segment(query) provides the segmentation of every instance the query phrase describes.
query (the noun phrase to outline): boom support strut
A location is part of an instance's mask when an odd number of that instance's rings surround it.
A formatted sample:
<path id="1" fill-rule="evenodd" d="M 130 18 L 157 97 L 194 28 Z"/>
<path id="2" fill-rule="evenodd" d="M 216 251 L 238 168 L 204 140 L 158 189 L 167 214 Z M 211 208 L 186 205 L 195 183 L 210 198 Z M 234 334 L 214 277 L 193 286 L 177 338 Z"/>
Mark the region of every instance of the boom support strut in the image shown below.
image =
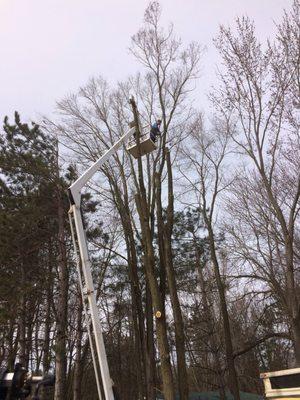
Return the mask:
<path id="1" fill-rule="evenodd" d="M 112 382 L 110 376 L 100 320 L 96 299 L 96 294 L 94 288 L 91 271 L 91 263 L 89 257 L 87 242 L 80 209 L 81 201 L 81 190 L 92 178 L 101 167 L 136 131 L 136 127 L 133 127 L 125 134 L 101 157 L 70 186 L 69 190 L 70 204 L 69 217 L 70 221 L 74 248 L 77 255 L 77 267 L 84 310 L 91 350 L 98 392 L 99 400 L 102 400 L 101 387 L 98 370 L 100 368 L 101 379 L 105 400 L 114 400 Z"/>

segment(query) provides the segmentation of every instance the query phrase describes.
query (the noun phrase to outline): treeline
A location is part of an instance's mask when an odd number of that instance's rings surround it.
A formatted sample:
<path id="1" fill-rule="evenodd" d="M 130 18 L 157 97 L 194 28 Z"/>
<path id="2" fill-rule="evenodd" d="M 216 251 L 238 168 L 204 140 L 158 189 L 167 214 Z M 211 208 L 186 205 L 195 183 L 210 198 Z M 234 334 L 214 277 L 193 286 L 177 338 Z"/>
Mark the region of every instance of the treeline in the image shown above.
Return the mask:
<path id="1" fill-rule="evenodd" d="M 216 84 L 209 96 L 212 113 L 206 115 L 194 107 L 193 90 L 198 81 L 203 49 L 196 42 L 184 47 L 171 28 L 163 29 L 160 24 L 160 5 L 153 1 L 146 10 L 143 27 L 132 37 L 131 54 L 141 65 L 141 72 L 112 88 L 102 77 L 92 79 L 76 93 L 68 96 L 57 104 L 58 118 L 46 119 L 39 125 L 22 123 L 17 112 L 13 123 L 6 117 L 0 140 L 0 270 L 0 362 L 11 369 L 17 360 L 36 373 L 56 372 L 54 399 L 95 399 L 97 395 L 68 220 L 67 188 L 83 170 L 96 160 L 127 131 L 130 121 L 140 119 L 142 125 L 148 127 L 157 117 L 162 119 L 161 136 L 153 153 L 136 160 L 123 148 L 107 162 L 84 194 L 82 206 L 86 224 L 95 285 L 112 379 L 122 399 L 154 399 L 162 392 L 166 400 L 174 400 L 176 393 L 184 400 L 194 391 L 219 391 L 221 399 L 225 399 L 227 389 L 239 400 L 241 391 L 263 393 L 258 372 L 288 368 L 300 364 L 299 241 L 300 151 L 299 133 L 300 101 L 300 2 L 295 0 L 292 8 L 284 13 L 274 40 L 263 44 L 257 39 L 253 22 L 245 17 L 238 19 L 233 29 L 221 26 L 215 43 L 220 55 L 220 66 Z M 138 107 L 129 102 L 129 94 L 134 96 Z"/>

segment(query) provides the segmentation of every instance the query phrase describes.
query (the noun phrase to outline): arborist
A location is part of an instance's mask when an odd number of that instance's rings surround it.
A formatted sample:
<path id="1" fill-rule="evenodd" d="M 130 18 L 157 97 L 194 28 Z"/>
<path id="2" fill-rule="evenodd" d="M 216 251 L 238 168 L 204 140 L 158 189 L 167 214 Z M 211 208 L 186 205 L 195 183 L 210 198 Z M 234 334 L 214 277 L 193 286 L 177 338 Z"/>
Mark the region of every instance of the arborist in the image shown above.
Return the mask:
<path id="1" fill-rule="evenodd" d="M 150 132 L 150 136 L 151 140 L 155 143 L 158 135 L 160 135 L 160 131 L 161 121 L 162 123 L 161 119 L 157 119 L 157 121 L 156 122 L 152 124 Z"/>

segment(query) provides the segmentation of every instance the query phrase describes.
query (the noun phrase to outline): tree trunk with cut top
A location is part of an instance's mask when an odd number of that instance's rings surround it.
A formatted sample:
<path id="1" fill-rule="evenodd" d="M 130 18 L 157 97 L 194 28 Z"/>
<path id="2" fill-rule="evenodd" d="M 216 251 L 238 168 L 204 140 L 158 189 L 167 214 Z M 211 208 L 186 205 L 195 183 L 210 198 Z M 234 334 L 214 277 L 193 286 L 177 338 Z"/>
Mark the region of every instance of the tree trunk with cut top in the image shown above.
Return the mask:
<path id="1" fill-rule="evenodd" d="M 143 169 L 140 150 L 140 135 L 138 114 L 135 102 L 132 98 L 130 104 L 131 102 L 135 123 L 137 127 L 137 144 L 139 152 L 138 163 L 138 173 L 139 193 L 136 194 L 135 199 L 141 227 L 142 238 L 144 253 L 144 261 L 146 276 L 148 283 L 155 315 L 157 339 L 158 346 L 160 357 L 162 382 L 163 386 L 163 391 L 165 400 L 174 400 L 175 395 L 168 340 L 167 335 L 167 328 L 163 304 L 155 271 L 155 260 L 153 244 L 153 239 L 150 227 L 149 214 L 149 205 L 147 201 L 146 191 L 144 183 L 143 173 Z"/>
<path id="2" fill-rule="evenodd" d="M 168 202 L 166 219 L 166 223 L 163 222 L 161 195 L 161 179 L 159 174 L 156 175 L 156 182 L 157 192 L 156 196 L 157 208 L 157 222 L 158 228 L 159 244 L 163 246 L 162 251 L 164 255 L 163 259 L 160 261 L 165 263 L 166 274 L 174 320 L 175 338 L 175 342 L 177 358 L 178 383 L 179 389 L 180 399 L 187 400 L 189 393 L 185 353 L 185 341 L 184 326 L 180 303 L 179 301 L 176 282 L 176 276 L 173 263 L 172 244 L 173 221 L 174 217 L 173 182 L 172 169 L 169 150 L 166 148 L 166 159 L 168 178 Z"/>

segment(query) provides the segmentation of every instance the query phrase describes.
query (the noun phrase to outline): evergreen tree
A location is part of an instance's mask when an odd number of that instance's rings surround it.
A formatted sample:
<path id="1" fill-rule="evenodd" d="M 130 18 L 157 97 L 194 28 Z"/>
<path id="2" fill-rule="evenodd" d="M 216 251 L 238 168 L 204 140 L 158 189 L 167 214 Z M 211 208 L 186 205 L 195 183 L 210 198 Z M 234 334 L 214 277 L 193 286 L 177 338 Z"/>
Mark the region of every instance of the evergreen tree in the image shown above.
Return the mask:
<path id="1" fill-rule="evenodd" d="M 2 278 L 0 285 L 1 297 L 6 300 L 1 305 L 1 317 L 6 316 L 18 334 L 19 342 L 19 359 L 26 366 L 28 365 L 30 349 L 30 336 L 33 324 L 32 317 L 40 301 L 48 281 L 47 264 L 45 260 L 56 229 L 56 220 L 53 216 L 55 208 L 53 200 L 53 189 L 55 182 L 55 142 L 43 133 L 38 125 L 34 123 L 30 125 L 21 122 L 19 114 L 15 112 L 15 124 L 10 124 L 6 116 L 4 123 L 4 133 L 0 138 L 0 267 Z M 13 328 L 10 334 L 14 334 Z M 7 353 L 12 350 L 8 348 Z"/>

